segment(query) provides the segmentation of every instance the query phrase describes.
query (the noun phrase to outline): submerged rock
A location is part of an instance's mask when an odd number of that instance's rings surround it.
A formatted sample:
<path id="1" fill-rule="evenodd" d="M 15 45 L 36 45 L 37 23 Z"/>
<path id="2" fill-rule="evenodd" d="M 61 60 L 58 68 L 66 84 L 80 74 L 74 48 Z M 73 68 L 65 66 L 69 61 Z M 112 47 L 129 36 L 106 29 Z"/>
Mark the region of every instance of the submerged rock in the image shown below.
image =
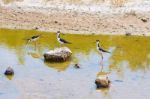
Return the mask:
<path id="1" fill-rule="evenodd" d="M 66 47 L 60 47 L 62 48 L 57 48 L 53 50 L 51 50 L 45 53 L 44 56 L 45 61 L 54 62 L 62 62 L 66 61 L 71 58 L 72 53 L 70 49 Z"/>
<path id="2" fill-rule="evenodd" d="M 14 70 L 10 67 L 8 67 L 5 72 L 4 74 L 7 75 L 14 75 Z"/>
<path id="3" fill-rule="evenodd" d="M 80 68 L 79 64 L 75 64 L 74 67 L 78 69 Z"/>
<path id="4" fill-rule="evenodd" d="M 101 74 L 103 75 L 98 75 L 97 80 L 96 78 L 95 83 L 98 89 L 101 88 L 108 88 L 110 85 L 110 80 L 109 80 L 107 75 L 105 74 Z"/>

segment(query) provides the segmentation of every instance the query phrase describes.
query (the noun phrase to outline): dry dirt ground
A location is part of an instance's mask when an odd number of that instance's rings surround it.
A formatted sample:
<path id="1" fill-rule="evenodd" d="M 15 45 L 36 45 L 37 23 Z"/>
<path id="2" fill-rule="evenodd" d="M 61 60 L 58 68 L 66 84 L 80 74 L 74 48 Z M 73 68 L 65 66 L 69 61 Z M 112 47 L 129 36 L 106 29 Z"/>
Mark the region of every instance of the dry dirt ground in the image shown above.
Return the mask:
<path id="1" fill-rule="evenodd" d="M 42 31 L 46 31 L 55 32 L 59 30 L 62 32 L 68 33 L 85 34 L 100 34 L 121 35 L 126 35 L 124 34 L 133 35 L 141 35 L 150 36 L 150 11 L 141 12 L 139 11 L 137 12 L 132 10 L 127 12 L 121 13 L 103 13 L 99 11 L 95 12 L 82 11 L 72 10 L 69 9 L 65 10 L 55 8 L 47 7 L 48 8 L 38 7 L 27 8 L 19 7 L 14 7 L 0 6 L 0 28 L 22 29 L 24 29 L 32 30 L 33 29 Z"/>

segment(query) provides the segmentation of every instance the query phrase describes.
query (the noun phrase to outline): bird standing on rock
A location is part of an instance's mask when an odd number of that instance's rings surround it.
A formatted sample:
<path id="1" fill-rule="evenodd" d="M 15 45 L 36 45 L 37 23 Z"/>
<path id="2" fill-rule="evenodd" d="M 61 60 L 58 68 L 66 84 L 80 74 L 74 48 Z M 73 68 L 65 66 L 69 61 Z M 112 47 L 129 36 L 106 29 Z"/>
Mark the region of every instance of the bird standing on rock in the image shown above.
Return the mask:
<path id="1" fill-rule="evenodd" d="M 57 31 L 57 41 L 61 44 L 71 44 L 71 43 L 62 38 L 60 38 L 60 31 Z"/>

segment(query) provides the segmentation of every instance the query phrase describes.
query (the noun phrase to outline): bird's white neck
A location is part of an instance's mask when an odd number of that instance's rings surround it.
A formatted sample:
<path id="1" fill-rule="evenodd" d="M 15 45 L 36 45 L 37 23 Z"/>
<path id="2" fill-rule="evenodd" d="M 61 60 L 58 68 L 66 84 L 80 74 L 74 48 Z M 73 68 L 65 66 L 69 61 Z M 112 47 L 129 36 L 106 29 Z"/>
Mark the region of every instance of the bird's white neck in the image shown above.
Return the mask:
<path id="1" fill-rule="evenodd" d="M 96 42 L 96 48 L 99 49 L 100 45 L 99 47 L 99 42 Z"/>
<path id="2" fill-rule="evenodd" d="M 60 33 L 57 33 L 57 39 L 60 38 Z"/>

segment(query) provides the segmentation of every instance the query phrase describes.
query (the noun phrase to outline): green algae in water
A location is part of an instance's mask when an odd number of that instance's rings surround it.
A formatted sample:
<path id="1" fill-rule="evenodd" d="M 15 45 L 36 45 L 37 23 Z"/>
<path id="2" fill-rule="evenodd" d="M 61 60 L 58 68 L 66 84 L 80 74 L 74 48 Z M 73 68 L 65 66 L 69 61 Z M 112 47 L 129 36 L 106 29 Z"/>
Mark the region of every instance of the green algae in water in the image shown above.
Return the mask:
<path id="1" fill-rule="evenodd" d="M 142 68 L 147 68 L 148 65 L 149 67 L 150 62 L 150 58 L 148 57 L 150 53 L 150 37 L 132 36 L 126 37 L 128 36 L 118 36 L 98 35 L 81 35 L 71 34 L 67 34 L 65 35 L 61 35 L 63 38 L 71 42 L 72 42 L 72 44 L 64 45 L 71 49 L 74 55 L 80 52 L 86 54 L 90 53 L 91 50 L 94 50 L 96 53 L 96 47 L 95 40 L 99 39 L 101 41 L 101 45 L 106 49 L 111 49 L 109 48 L 114 47 L 115 49 L 112 54 L 112 56 L 110 59 L 111 62 L 110 67 L 113 68 L 117 68 L 118 64 L 122 62 L 123 61 L 127 61 L 129 64 L 129 68 L 132 70 L 134 70 Z M 52 33 L 42 32 L 32 30 L 28 31 L 24 30 L 17 30 L 1 29 L 0 32 L 0 44 L 9 48 L 10 49 L 14 49 L 16 53 L 19 60 L 23 62 L 20 63 L 24 63 L 23 61 L 26 49 L 25 48 L 26 44 L 26 40 L 25 39 L 38 34 L 42 34 L 42 36 L 38 41 L 38 54 L 41 54 L 41 57 L 46 48 L 47 49 L 52 49 L 60 46 L 56 39 L 56 33 Z M 32 43 L 28 45 L 34 47 L 34 43 Z M 74 59 L 72 60 L 76 60 L 78 59 Z"/>
<path id="2" fill-rule="evenodd" d="M 25 30 L 18 30 L 0 29 L 0 67 L 1 65 L 0 74 L 0 79 L 1 83 L 0 86 L 1 90 L 0 92 L 5 94 L 0 94 L 0 98 L 4 99 L 7 98 L 11 98 L 15 99 L 22 98 L 45 98 L 54 99 L 59 97 L 71 99 L 85 99 L 89 98 L 93 99 L 106 99 L 104 98 L 120 99 L 120 97 L 133 98 L 133 93 L 135 94 L 134 98 L 140 98 L 144 96 L 150 96 L 148 87 L 150 82 L 149 78 L 150 54 L 150 37 L 128 36 L 119 36 L 97 35 L 77 35 L 71 34 L 62 35 L 60 36 L 73 43 L 72 44 L 64 45 L 70 48 L 73 53 L 72 60 L 62 63 L 45 63 L 43 57 L 43 53 L 49 50 L 60 46 L 56 39 L 56 33 L 41 32 L 32 30 L 29 31 Z M 104 68 L 103 72 L 109 73 L 110 79 L 114 85 L 108 89 L 100 90 L 96 91 L 94 81 L 100 71 L 100 66 L 99 62 L 101 58 L 96 49 L 96 40 L 99 39 L 103 48 L 108 49 L 112 54 L 104 54 Z M 26 39 L 38 34 L 42 34 L 42 36 L 37 42 L 38 44 L 35 50 L 35 43 L 30 43 L 26 46 Z M 12 78 L 8 78 L 2 74 L 10 64 L 14 68 L 15 74 Z M 75 63 L 79 63 L 81 68 L 80 69 L 76 69 L 73 67 Z M 114 82 L 117 80 L 121 80 L 123 82 Z"/>

